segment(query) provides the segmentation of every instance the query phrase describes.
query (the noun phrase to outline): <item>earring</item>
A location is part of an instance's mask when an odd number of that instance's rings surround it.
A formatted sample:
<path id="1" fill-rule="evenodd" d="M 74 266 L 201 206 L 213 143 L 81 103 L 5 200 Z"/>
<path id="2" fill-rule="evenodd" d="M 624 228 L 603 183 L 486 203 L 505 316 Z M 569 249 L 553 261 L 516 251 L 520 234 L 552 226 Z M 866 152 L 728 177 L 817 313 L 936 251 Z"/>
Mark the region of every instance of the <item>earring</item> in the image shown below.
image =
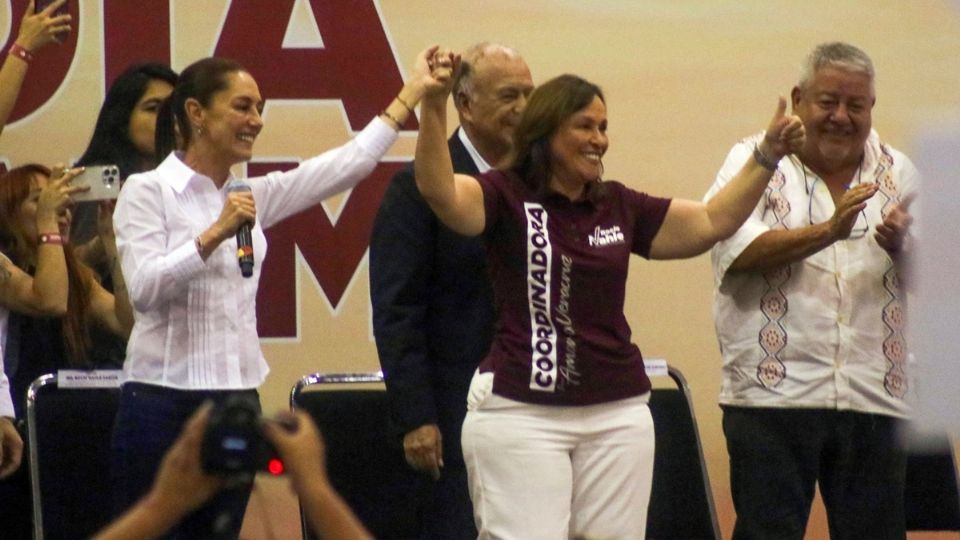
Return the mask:
<path id="1" fill-rule="evenodd" d="M 204 132 L 203 126 L 202 125 L 198 125 L 195 129 L 196 129 L 196 133 L 198 136 L 202 136 Z"/>

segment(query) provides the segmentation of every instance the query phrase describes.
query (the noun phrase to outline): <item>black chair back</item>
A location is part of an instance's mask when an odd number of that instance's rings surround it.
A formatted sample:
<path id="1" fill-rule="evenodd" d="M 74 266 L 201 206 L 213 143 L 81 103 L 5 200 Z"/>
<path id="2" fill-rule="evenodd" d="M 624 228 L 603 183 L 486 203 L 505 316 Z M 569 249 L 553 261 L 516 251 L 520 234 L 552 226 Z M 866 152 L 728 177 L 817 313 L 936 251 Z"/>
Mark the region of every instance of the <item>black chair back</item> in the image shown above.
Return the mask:
<path id="1" fill-rule="evenodd" d="M 419 533 L 418 505 L 423 484 L 421 478 L 406 464 L 401 444 L 391 433 L 389 426 L 389 411 L 385 391 L 382 387 L 368 389 L 342 388 L 343 383 L 382 383 L 382 375 L 378 372 L 358 374 L 314 374 L 303 377 L 291 391 L 291 408 L 304 410 L 310 414 L 322 432 L 327 452 L 327 468 L 332 485 L 338 491 L 368 530 L 378 539 L 395 539 L 416 538 Z M 316 538 L 303 518 L 304 538 Z"/>
<path id="2" fill-rule="evenodd" d="M 114 420 L 119 404 L 120 388 L 62 388 L 58 386 L 57 375 L 49 374 L 40 377 L 30 385 L 27 401 L 29 463 L 32 487 L 35 539 L 88 538 L 112 520 L 112 497 L 110 479 L 110 443 Z"/>
<path id="3" fill-rule="evenodd" d="M 653 540 L 680 539 L 712 539 L 720 540 L 721 536 L 690 393 L 685 379 L 676 368 L 670 367 L 667 372 L 677 388 L 656 388 L 652 391 L 649 405 L 654 423 L 656 438 L 652 492 L 648 515 L 646 538 Z"/>

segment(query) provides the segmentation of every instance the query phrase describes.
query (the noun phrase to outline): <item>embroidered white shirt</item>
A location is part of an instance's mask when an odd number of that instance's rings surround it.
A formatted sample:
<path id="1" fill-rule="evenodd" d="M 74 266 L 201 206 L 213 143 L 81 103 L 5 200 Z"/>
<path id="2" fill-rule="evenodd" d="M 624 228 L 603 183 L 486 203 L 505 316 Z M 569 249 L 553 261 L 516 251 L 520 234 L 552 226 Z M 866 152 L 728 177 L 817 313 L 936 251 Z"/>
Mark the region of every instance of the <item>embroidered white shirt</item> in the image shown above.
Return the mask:
<path id="1" fill-rule="evenodd" d="M 904 417 L 909 413 L 905 398 L 908 388 L 904 293 L 900 288 L 897 270 L 890 256 L 876 242 L 873 232 L 891 206 L 917 189 L 919 175 L 907 156 L 880 142 L 874 131 L 867 140 L 864 161 L 851 182 L 878 182 L 880 189 L 857 218 L 850 238 L 836 243 L 805 259 L 775 271 L 726 273 L 730 265 L 755 238 L 772 229 L 793 229 L 828 220 L 836 208 L 825 184 L 795 157 L 783 159 L 753 214 L 734 236 L 716 245 L 711 252 L 715 286 L 714 319 L 723 359 L 720 404 L 759 407 L 828 408 Z M 704 200 L 708 200 L 739 171 L 762 134 L 744 140 L 733 147 Z"/>
<path id="2" fill-rule="evenodd" d="M 125 184 L 115 210 L 114 220 L 122 268 L 135 310 L 135 323 L 128 345 L 123 379 L 183 389 L 245 389 L 260 386 L 269 370 L 260 348 L 256 320 L 256 297 L 259 277 L 267 247 L 263 230 L 286 218 L 353 186 L 368 176 L 398 135 L 381 119 L 375 119 L 348 143 L 305 161 L 292 171 L 272 173 L 249 181 L 257 209 L 257 220 L 252 230 L 255 261 L 253 277 L 243 278 L 238 267 L 235 237 L 222 242 L 205 261 L 198 254 L 193 240 L 219 218 L 227 189 L 218 190 L 212 180 L 189 169 L 176 154 L 171 154 L 154 170 L 131 176 Z"/>

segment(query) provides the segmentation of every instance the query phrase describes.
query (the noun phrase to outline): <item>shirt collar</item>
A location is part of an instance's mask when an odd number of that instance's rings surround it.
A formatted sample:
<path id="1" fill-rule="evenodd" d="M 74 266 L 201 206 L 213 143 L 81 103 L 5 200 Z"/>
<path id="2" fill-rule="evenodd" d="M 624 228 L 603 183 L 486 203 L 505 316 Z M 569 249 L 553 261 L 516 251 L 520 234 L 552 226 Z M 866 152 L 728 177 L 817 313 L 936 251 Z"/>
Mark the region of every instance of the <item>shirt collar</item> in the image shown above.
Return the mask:
<path id="1" fill-rule="evenodd" d="M 863 166 L 865 171 L 873 171 L 877 166 L 882 154 L 879 136 L 875 130 L 871 129 L 870 133 L 865 141 L 864 150 L 864 161 Z"/>
<path id="2" fill-rule="evenodd" d="M 480 174 L 482 174 L 488 171 L 492 168 L 480 154 L 461 126 L 457 130 L 459 139 L 463 144 L 477 167 Z"/>
<path id="3" fill-rule="evenodd" d="M 558 192 L 549 188 L 545 189 L 545 197 L 553 202 L 573 206 L 597 206 L 600 202 L 606 190 L 602 184 L 603 182 L 599 180 L 585 184 L 583 192 L 579 198 L 571 201 L 570 199 Z"/>
<path id="4" fill-rule="evenodd" d="M 215 185 L 210 178 L 195 171 L 183 162 L 183 153 L 178 151 L 170 153 L 166 159 L 157 167 L 157 170 L 170 186 L 178 193 L 183 193 L 192 181 L 203 179 L 209 182 L 211 186 L 216 190 Z M 233 177 L 232 172 L 224 185 L 226 186 Z"/>

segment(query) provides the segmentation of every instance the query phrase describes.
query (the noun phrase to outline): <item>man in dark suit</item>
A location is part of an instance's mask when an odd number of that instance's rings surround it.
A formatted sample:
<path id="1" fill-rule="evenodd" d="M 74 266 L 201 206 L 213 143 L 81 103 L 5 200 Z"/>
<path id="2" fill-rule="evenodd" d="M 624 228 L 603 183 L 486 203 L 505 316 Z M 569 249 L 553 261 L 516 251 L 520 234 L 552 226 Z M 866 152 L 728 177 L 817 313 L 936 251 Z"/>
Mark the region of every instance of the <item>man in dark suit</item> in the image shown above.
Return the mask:
<path id="1" fill-rule="evenodd" d="M 375 338 L 391 405 L 391 416 L 402 436 L 406 461 L 415 469 L 431 476 L 434 480 L 422 505 L 422 538 L 475 539 L 476 535 L 460 441 L 461 427 L 466 411 L 466 396 L 472 374 L 489 349 L 495 319 L 492 292 L 486 272 L 484 248 L 479 238 L 466 238 L 451 231 L 439 222 L 416 188 L 412 164 L 394 176 L 375 219 L 370 247 L 370 279 Z M 499 44 L 481 43 L 469 48 L 464 54 L 453 93 L 461 127 L 448 139 L 454 170 L 459 173 L 480 174 L 493 167 L 504 166 L 511 150 L 513 130 L 534 87 L 528 66 L 516 52 Z"/>

